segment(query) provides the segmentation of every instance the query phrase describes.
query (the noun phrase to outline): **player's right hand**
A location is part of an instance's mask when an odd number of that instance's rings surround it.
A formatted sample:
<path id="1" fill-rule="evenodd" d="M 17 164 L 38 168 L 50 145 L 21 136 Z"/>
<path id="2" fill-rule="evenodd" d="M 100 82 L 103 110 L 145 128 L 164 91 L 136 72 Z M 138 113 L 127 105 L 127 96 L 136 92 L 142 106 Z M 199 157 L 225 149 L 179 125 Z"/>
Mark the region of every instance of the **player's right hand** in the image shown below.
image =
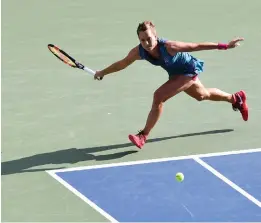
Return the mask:
<path id="1" fill-rule="evenodd" d="M 101 71 L 96 71 L 95 76 L 94 74 L 94 79 L 97 80 L 102 80 L 104 76 Z"/>

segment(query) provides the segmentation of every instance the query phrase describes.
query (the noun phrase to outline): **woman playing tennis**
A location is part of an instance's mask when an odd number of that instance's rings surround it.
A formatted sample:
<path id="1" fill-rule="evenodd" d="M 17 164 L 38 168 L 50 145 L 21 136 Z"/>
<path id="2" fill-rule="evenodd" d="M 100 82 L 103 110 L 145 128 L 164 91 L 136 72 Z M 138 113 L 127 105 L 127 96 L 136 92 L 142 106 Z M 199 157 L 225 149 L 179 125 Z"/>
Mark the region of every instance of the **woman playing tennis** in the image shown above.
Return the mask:
<path id="1" fill-rule="evenodd" d="M 94 78 L 97 80 L 101 80 L 105 75 L 122 70 L 124 69 L 137 60 L 146 60 L 152 64 L 152 65 L 159 66 L 166 70 L 170 79 L 157 89 L 154 93 L 152 106 L 150 111 L 144 128 L 137 135 L 129 135 L 129 140 L 139 148 L 143 147 L 150 133 L 162 114 L 164 102 L 183 91 L 190 96 L 199 101 L 205 100 L 218 101 L 223 101 L 231 103 L 234 110 L 239 110 L 244 121 L 248 121 L 248 107 L 246 103 L 246 95 L 244 91 L 239 91 L 233 94 L 227 93 L 215 88 L 205 88 L 203 84 L 199 80 L 198 76 L 203 70 L 204 62 L 192 56 L 189 52 L 207 50 L 223 50 L 232 49 L 238 46 L 240 41 L 243 41 L 243 38 L 237 38 L 231 41 L 227 44 L 207 42 L 201 43 L 191 43 L 167 40 L 158 37 L 153 23 L 149 21 L 144 21 L 138 25 L 137 32 L 140 44 L 132 49 L 126 57 L 116 62 L 104 69 L 96 72 Z"/>

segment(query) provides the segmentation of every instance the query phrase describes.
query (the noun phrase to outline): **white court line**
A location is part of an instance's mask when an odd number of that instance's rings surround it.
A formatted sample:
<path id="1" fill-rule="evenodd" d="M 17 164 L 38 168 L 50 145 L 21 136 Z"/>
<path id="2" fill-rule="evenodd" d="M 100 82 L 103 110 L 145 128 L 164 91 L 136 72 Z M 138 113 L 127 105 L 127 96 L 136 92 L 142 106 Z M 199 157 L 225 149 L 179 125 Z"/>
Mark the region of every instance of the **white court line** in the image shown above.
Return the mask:
<path id="1" fill-rule="evenodd" d="M 55 179 L 68 189 L 70 191 L 80 198 L 85 202 L 91 206 L 91 207 L 97 211 L 111 222 L 113 222 L 117 223 L 119 222 L 110 215 L 86 197 L 73 187 L 69 184 L 54 173 L 55 172 L 45 171 L 49 174 Z"/>
<path id="2" fill-rule="evenodd" d="M 204 157 L 210 157 L 227 155 L 242 154 L 246 153 L 261 152 L 261 148 L 258 148 L 254 149 L 250 149 L 234 151 L 224 152 L 213 153 L 203 154 L 199 154 L 183 156 L 174 157 L 162 158 L 146 160 L 134 161 L 117 163 L 105 164 L 89 166 L 76 167 L 63 169 L 58 169 L 46 171 L 49 173 L 65 172 L 69 171 L 86 170 L 90 169 L 107 168 L 112 167 L 123 166 L 134 165 L 151 163 L 162 162 L 178 160 L 192 159 L 196 156 L 197 157 L 203 158 Z"/>
<path id="3" fill-rule="evenodd" d="M 193 159 L 198 163 L 208 170 L 217 177 L 226 183 L 241 194 L 258 206 L 261 208 L 261 202 L 248 193 L 237 185 L 223 175 L 215 169 L 205 162 L 198 157 L 196 155 Z"/>

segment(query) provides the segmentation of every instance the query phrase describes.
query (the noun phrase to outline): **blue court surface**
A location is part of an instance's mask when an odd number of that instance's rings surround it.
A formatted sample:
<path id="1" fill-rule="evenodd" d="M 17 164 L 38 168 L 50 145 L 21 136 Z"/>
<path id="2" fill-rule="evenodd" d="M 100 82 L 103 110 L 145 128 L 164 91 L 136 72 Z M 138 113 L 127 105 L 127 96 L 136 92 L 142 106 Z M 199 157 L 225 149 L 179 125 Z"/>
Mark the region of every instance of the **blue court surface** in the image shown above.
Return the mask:
<path id="1" fill-rule="evenodd" d="M 69 169 L 48 171 L 49 174 L 107 218 L 109 221 L 116 222 L 238 222 L 261 221 L 261 149 L 248 150 L 210 154 L 197 155 L 131 162 L 73 168 Z M 185 176 L 184 181 L 180 183 L 175 180 L 175 173 L 182 172 Z"/>

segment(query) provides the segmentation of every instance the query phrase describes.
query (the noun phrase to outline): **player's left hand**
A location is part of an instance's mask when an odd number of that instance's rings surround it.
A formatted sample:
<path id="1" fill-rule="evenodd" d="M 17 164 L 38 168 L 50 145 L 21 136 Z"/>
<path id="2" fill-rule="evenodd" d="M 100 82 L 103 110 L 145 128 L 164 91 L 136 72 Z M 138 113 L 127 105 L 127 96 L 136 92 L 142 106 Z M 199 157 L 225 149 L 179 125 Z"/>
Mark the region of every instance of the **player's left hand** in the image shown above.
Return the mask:
<path id="1" fill-rule="evenodd" d="M 244 40 L 244 38 L 236 38 L 234 39 L 228 43 L 228 49 L 234 48 L 240 45 L 240 42 Z"/>

